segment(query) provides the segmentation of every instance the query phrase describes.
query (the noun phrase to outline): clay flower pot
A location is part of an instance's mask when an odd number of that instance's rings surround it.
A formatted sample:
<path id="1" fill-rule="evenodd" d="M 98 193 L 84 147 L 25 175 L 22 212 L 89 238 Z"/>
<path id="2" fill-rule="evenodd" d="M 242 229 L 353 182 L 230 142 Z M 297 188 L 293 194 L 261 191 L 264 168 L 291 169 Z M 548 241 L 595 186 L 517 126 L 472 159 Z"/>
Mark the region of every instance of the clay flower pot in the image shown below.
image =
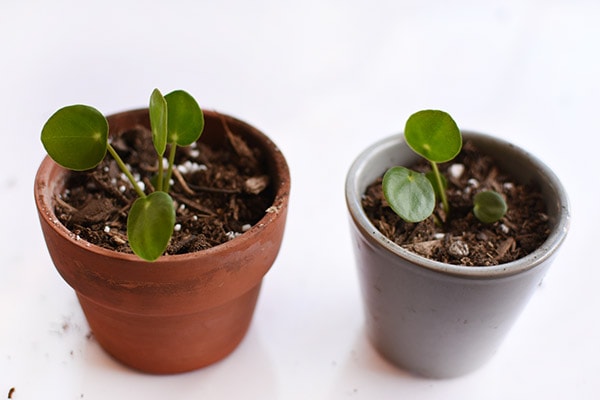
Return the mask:
<path id="1" fill-rule="evenodd" d="M 264 134 L 244 122 L 225 115 L 229 128 L 241 136 L 252 146 L 259 146 L 264 152 L 274 190 L 274 199 L 272 205 L 261 220 L 241 236 L 210 249 L 192 253 L 160 257 L 156 262 L 148 263 L 133 255 L 110 251 L 75 238 L 58 220 L 54 213 L 55 195 L 63 190 L 68 172 L 47 157 L 42 162 L 35 179 L 35 199 L 41 225 L 50 255 L 57 270 L 75 291 L 95 338 L 107 352 L 128 366 L 151 373 L 176 373 L 196 369 L 218 361 L 233 351 L 244 337 L 250 323 L 260 290 L 262 278 L 271 267 L 279 251 L 286 219 L 290 186 L 289 170 L 282 153 Z M 137 110 L 108 116 L 112 136 L 140 124 L 149 126 L 147 110 Z M 221 115 L 215 112 L 205 112 L 205 128 L 201 140 L 216 143 L 224 136 Z"/>
<path id="2" fill-rule="evenodd" d="M 491 358 L 546 273 L 567 233 L 569 222 L 569 208 L 566 193 L 556 176 L 541 162 L 520 148 L 495 138 L 471 132 L 463 132 L 463 137 L 473 141 L 481 151 L 493 156 L 505 171 L 526 182 L 535 181 L 540 186 L 547 206 L 551 227 L 550 235 L 543 245 L 532 253 L 516 261 L 495 266 L 473 267 L 451 265 L 431 260 L 412 253 L 393 243 L 375 228 L 361 207 L 361 197 L 368 185 L 393 165 L 411 165 L 418 157 L 405 143 L 402 135 L 390 137 L 376 143 L 359 155 L 352 165 L 347 175 L 345 194 L 351 222 L 351 233 L 365 310 L 367 335 L 375 348 L 392 363 L 426 377 L 443 378 L 459 376 L 475 370 Z"/>

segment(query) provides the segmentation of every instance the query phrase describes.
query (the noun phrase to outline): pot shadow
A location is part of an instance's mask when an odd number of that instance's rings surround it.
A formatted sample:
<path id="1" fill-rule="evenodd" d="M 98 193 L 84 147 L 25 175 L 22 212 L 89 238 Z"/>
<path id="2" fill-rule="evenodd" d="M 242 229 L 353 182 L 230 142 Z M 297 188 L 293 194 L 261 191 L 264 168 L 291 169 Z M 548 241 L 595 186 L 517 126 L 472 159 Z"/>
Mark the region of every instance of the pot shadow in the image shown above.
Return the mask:
<path id="1" fill-rule="evenodd" d="M 388 398 L 390 393 L 394 393 L 394 398 L 414 398 L 424 391 L 430 391 L 435 388 L 439 388 L 456 381 L 455 379 L 445 380 L 430 379 L 410 372 L 393 364 L 383 357 L 371 344 L 363 327 L 359 332 L 349 353 L 346 360 L 340 363 L 340 371 L 336 380 L 332 383 L 331 392 L 329 398 L 333 399 L 350 397 L 359 395 L 363 398 Z"/>
<path id="2" fill-rule="evenodd" d="M 119 399 L 142 398 L 150 399 L 177 398 L 236 398 L 243 396 L 250 398 L 271 399 L 278 398 L 277 378 L 271 361 L 257 330 L 252 325 L 239 346 L 229 355 L 216 363 L 194 371 L 168 375 L 156 375 L 137 371 L 122 364 L 104 351 L 98 343 L 92 338 L 88 340 L 83 351 L 86 365 L 82 377 L 80 390 L 83 398 L 102 398 Z"/>

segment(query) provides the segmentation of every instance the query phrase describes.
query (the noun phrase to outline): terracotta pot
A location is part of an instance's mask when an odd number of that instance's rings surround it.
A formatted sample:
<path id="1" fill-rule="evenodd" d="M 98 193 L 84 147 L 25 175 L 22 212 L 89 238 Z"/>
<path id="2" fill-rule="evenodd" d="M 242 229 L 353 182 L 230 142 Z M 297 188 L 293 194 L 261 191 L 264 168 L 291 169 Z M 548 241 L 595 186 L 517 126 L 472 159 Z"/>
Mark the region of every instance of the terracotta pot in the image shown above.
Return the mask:
<path id="1" fill-rule="evenodd" d="M 524 182 L 536 181 L 542 190 L 551 224 L 551 234 L 544 244 L 528 256 L 513 262 L 491 267 L 476 267 L 456 266 L 430 260 L 410 252 L 395 244 L 377 230 L 367 217 L 361 205 L 361 197 L 368 185 L 393 165 L 411 165 L 418 157 L 408 148 L 402 136 L 389 137 L 373 145 L 358 156 L 347 174 L 345 192 L 351 223 L 351 232 L 365 310 L 367 335 L 374 346 L 384 357 L 397 365 L 427 377 L 444 378 L 462 375 L 474 370 L 491 358 L 546 273 L 567 233 L 569 222 L 569 207 L 566 193 L 556 176 L 541 162 L 520 148 L 495 138 L 471 132 L 463 132 L 464 138 L 471 140 L 484 152 L 493 156 L 505 170 Z"/>
<path id="2" fill-rule="evenodd" d="M 207 250 L 181 255 L 163 256 L 153 263 L 145 262 L 135 256 L 107 250 L 75 238 L 58 220 L 54 213 L 55 195 L 63 190 L 68 172 L 46 157 L 39 168 L 35 182 L 35 200 L 44 236 L 53 262 L 59 273 L 75 291 L 95 338 L 107 352 L 128 366 L 151 373 L 175 373 L 196 369 L 218 361 L 234 350 L 245 335 L 253 314 L 263 277 L 276 259 L 284 232 L 290 188 L 290 177 L 288 167 L 280 150 L 262 132 L 239 120 L 225 116 L 230 129 L 240 135 L 251 145 L 262 149 L 270 172 L 274 195 L 271 211 L 244 234 L 228 242 Z M 137 110 L 108 116 L 112 136 L 139 124 L 149 126 L 148 110 Z M 200 140 L 217 144 L 224 136 L 221 114 L 205 111 L 205 130 Z"/>

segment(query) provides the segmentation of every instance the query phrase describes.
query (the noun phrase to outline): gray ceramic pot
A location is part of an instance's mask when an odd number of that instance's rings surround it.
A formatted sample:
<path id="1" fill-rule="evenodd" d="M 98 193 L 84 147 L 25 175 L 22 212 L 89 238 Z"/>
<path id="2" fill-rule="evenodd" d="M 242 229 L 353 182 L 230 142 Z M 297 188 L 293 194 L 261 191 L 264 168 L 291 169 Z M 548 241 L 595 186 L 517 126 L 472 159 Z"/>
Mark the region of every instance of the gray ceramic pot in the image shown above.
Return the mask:
<path id="1" fill-rule="evenodd" d="M 351 221 L 351 232 L 365 309 L 367 334 L 374 347 L 386 358 L 398 366 L 431 378 L 447 378 L 463 375 L 476 369 L 491 358 L 546 273 L 567 233 L 569 225 L 569 208 L 567 196 L 557 177 L 543 163 L 520 148 L 496 138 L 471 132 L 463 132 L 463 138 L 473 140 L 482 151 L 495 157 L 506 171 L 518 177 L 524 182 L 535 181 L 541 188 L 547 204 L 552 230 L 548 239 L 541 247 L 529 255 L 516 261 L 492 267 L 470 267 L 450 265 L 430 260 L 405 250 L 388 239 L 373 226 L 364 212 L 360 202 L 366 187 L 390 167 L 396 165 L 409 165 L 418 158 L 409 148 L 401 135 L 387 138 L 371 146 L 358 156 L 348 172 L 345 188 L 346 199 Z"/>

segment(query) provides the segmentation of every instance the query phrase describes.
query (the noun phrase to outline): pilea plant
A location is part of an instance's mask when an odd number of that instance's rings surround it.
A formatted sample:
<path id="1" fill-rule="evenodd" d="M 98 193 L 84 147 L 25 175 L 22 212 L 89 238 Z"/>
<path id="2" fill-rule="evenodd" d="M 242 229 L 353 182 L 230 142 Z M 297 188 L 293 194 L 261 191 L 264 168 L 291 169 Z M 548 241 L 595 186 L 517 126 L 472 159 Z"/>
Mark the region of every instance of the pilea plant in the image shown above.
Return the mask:
<path id="1" fill-rule="evenodd" d="M 415 113 L 409 117 L 406 123 L 404 134 L 406 142 L 412 150 L 429 161 L 432 169 L 430 173 L 425 174 L 400 166 L 391 167 L 384 175 L 382 185 L 384 197 L 394 212 L 407 222 L 420 222 L 433 214 L 438 199 L 441 203 L 446 216 L 451 212 L 446 194 L 447 182 L 440 172 L 437 164 L 450 161 L 456 157 L 462 148 L 462 136 L 456 123 L 447 112 L 436 110 L 424 110 Z M 507 207 L 503 197 L 495 191 L 483 191 L 476 194 L 473 200 L 474 204 L 473 213 L 481 222 L 490 223 L 498 221 L 505 215 Z"/>
<path id="2" fill-rule="evenodd" d="M 59 109 L 48 120 L 42 129 L 41 140 L 48 154 L 55 162 L 68 169 L 76 171 L 88 170 L 97 166 L 105 157 L 108 150 L 139 196 L 131 206 L 127 221 L 127 234 L 130 246 L 135 254 L 148 261 L 154 261 L 164 253 L 173 233 L 175 222 L 175 208 L 173 200 L 168 193 L 176 152 L 177 146 L 187 146 L 199 139 L 204 127 L 204 117 L 201 109 L 193 97 L 185 91 L 177 90 L 164 96 L 156 88 L 151 95 L 149 105 L 149 112 L 153 144 L 157 154 L 157 175 L 154 180 L 155 191 L 147 195 L 110 143 L 108 122 L 104 115 L 94 108 L 86 105 L 72 105 Z M 164 170 L 163 159 L 168 144 L 170 148 L 168 156 L 167 171 Z"/>

